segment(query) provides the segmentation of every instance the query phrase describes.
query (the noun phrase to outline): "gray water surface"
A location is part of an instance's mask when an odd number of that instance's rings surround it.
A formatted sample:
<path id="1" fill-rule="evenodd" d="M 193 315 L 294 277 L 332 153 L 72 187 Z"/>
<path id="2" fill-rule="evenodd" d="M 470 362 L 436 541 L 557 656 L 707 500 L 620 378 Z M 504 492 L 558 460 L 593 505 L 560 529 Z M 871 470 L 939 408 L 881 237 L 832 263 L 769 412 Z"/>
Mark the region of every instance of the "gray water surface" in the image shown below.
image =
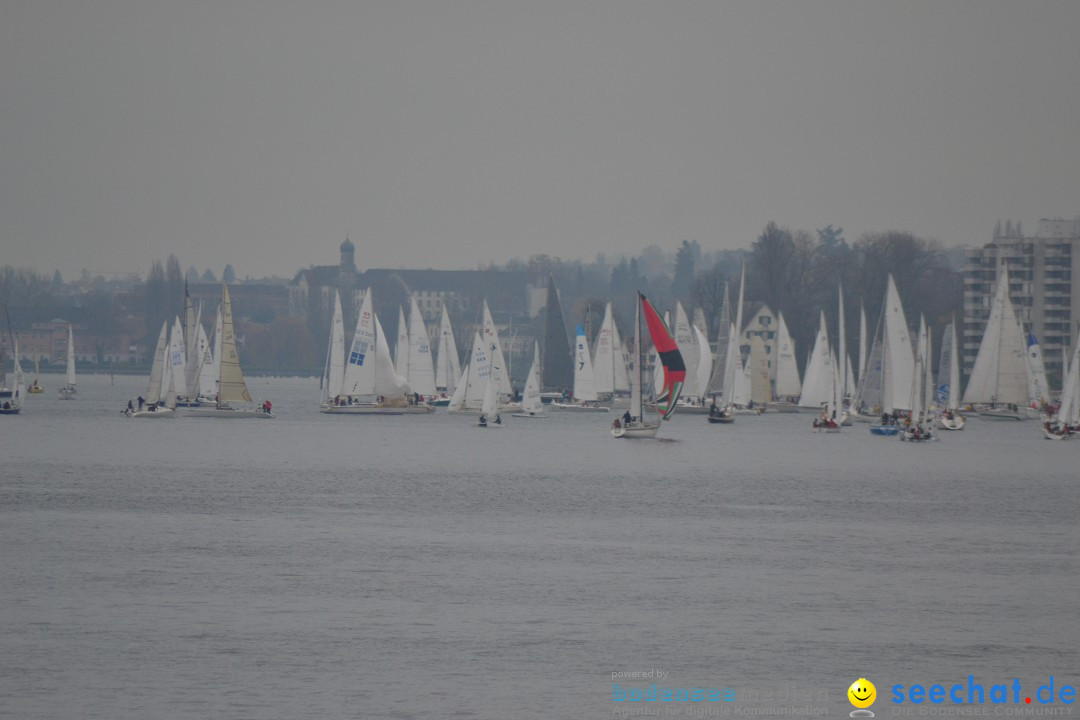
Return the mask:
<path id="1" fill-rule="evenodd" d="M 701 416 L 677 416 L 662 429 L 663 441 L 616 441 L 607 433 L 611 415 L 570 414 L 539 420 L 508 419 L 506 428 L 481 431 L 468 416 L 348 417 L 319 415 L 317 380 L 250 379 L 253 396 L 272 399 L 277 420 L 244 422 L 188 418 L 150 422 L 122 418 L 118 411 L 145 386 L 141 378 L 81 377 L 77 400 L 58 400 L 59 376 L 46 376 L 47 394 L 30 397 L 22 416 L 0 418 L 0 716 L 15 718 L 611 718 L 612 672 L 663 669 L 672 685 L 745 688 L 807 687 L 827 692 L 828 716 L 847 716 L 846 686 L 861 676 L 877 683 L 881 716 L 892 684 L 980 682 L 1080 684 L 1077 500 L 1079 442 L 1047 442 L 1034 424 L 971 420 L 964 431 L 923 446 L 870 436 L 864 425 L 830 436 L 811 432 L 809 415 L 741 416 L 733 426 L 709 426 Z"/>

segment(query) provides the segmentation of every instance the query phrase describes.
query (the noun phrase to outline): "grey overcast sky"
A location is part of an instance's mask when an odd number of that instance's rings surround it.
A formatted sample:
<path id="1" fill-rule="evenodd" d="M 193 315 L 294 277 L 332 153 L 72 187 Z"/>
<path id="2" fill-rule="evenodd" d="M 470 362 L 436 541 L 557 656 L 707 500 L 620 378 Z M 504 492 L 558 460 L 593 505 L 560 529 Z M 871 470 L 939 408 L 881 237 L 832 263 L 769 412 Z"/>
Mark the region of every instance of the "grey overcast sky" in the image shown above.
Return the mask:
<path id="1" fill-rule="evenodd" d="M 852 241 L 865 232 L 901 229 L 954 244 L 987 242 L 996 218 L 1020 220 L 1031 230 L 1040 217 L 1080 215 L 1080 4 L 1077 0 L 717 1 L 556 0 L 327 2 L 110 0 L 4 0 L 0 5 L 0 263 L 63 272 L 141 270 L 175 252 L 184 266 L 219 269 L 231 261 L 241 275 L 290 274 L 302 266 L 336 263 L 337 246 L 347 233 L 356 243 L 359 266 L 462 268 L 539 253 L 586 259 L 697 239 L 706 250 L 748 246 L 768 221 L 808 230 L 838 224 Z"/>

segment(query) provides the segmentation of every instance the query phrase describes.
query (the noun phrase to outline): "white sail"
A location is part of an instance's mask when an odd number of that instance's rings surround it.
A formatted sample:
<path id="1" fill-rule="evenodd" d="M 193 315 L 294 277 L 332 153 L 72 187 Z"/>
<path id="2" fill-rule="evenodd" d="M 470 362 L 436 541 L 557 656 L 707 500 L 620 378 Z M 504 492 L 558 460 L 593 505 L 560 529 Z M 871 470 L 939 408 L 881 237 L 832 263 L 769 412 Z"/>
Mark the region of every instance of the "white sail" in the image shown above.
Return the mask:
<path id="1" fill-rule="evenodd" d="M 496 391 L 505 395 L 511 394 L 512 390 L 509 380 L 506 363 L 497 330 L 491 316 L 486 300 L 483 303 L 483 326 L 484 340 L 487 344 L 489 354 L 491 362 L 491 368 L 496 386 Z"/>
<path id="2" fill-rule="evenodd" d="M 836 354 L 830 348 L 828 356 L 828 369 L 829 373 L 827 398 L 825 404 L 827 417 L 839 421 L 839 413 L 842 406 L 842 380 L 838 369 L 839 363 Z"/>
<path id="3" fill-rule="evenodd" d="M 687 397 L 696 397 L 704 393 L 704 388 L 699 388 L 697 374 L 697 368 L 699 361 L 699 353 L 695 345 L 696 341 L 689 319 L 681 302 L 677 301 L 675 312 L 675 320 L 672 335 L 682 355 L 686 369 L 686 373 L 683 390 L 683 395 Z"/>
<path id="4" fill-rule="evenodd" d="M 820 314 L 819 328 L 813 349 L 805 371 L 802 386 L 802 393 L 798 402 L 799 407 L 819 408 L 828 402 L 832 394 L 832 366 L 824 310 Z"/>
<path id="5" fill-rule="evenodd" d="M 1030 371 L 1029 381 L 1030 394 L 1029 401 L 1033 407 L 1040 407 L 1049 402 L 1050 394 L 1043 358 L 1039 344 L 1034 335 L 1028 334 L 1027 353 Z"/>
<path id="6" fill-rule="evenodd" d="M 184 386 L 189 396 L 194 400 L 196 396 L 199 365 L 201 358 L 198 354 L 196 344 L 197 340 L 196 331 L 197 320 L 195 307 L 188 291 L 187 283 L 185 281 L 184 302 L 183 349 L 185 354 L 184 361 Z"/>
<path id="7" fill-rule="evenodd" d="M 221 356 L 219 360 L 219 388 L 218 393 L 219 403 L 240 402 L 253 402 L 244 379 L 238 357 L 230 296 L 227 285 L 223 285 Z M 174 373 L 174 382 L 177 374 Z"/>
<path id="8" fill-rule="evenodd" d="M 756 404 L 763 404 L 772 402 L 771 384 L 768 365 L 768 360 L 763 339 L 756 335 L 751 338 L 751 347 L 749 359 L 749 366 L 751 381 L 751 399 Z"/>
<path id="9" fill-rule="evenodd" d="M 860 386 L 863 381 L 863 375 L 866 371 L 867 353 L 867 324 L 865 310 L 864 306 L 860 302 L 860 329 L 858 353 L 857 381 Z"/>
<path id="10" fill-rule="evenodd" d="M 374 395 L 375 379 L 375 333 L 374 314 L 372 310 L 371 288 L 364 293 L 358 313 L 357 323 L 346 361 L 341 393 L 346 396 L 357 395 Z"/>
<path id="11" fill-rule="evenodd" d="M 429 397 L 436 395 L 436 386 L 430 341 L 424 321 L 415 297 L 411 297 L 410 313 L 408 335 L 409 348 L 408 371 L 408 380 L 413 392 Z"/>
<path id="12" fill-rule="evenodd" d="M 912 422 L 921 422 L 926 409 L 924 399 L 924 385 L 925 371 L 928 355 L 928 334 L 924 318 L 920 318 L 920 325 L 917 348 L 914 360 L 913 378 L 908 405 L 911 411 Z"/>
<path id="13" fill-rule="evenodd" d="M 1065 360 L 1065 367 L 1069 368 L 1065 372 L 1060 402 L 1056 418 L 1061 422 L 1073 427 L 1080 422 L 1080 339 L 1078 339 L 1073 354 L 1071 363 Z"/>
<path id="14" fill-rule="evenodd" d="M 843 397 L 849 400 L 855 395 L 856 387 L 855 377 L 850 355 L 845 356 L 845 371 L 846 379 L 844 385 L 848 394 Z"/>
<path id="15" fill-rule="evenodd" d="M 951 411 L 955 411 L 959 409 L 961 395 L 960 376 L 960 357 L 958 352 L 957 329 L 954 321 L 952 325 L 953 329 L 950 339 L 950 349 L 951 361 L 949 371 L 949 388 L 946 403 L 946 408 Z"/>
<path id="16" fill-rule="evenodd" d="M 408 381 L 396 372 L 390 351 L 389 345 L 375 311 L 370 287 L 366 292 L 359 311 L 357 325 L 346 366 L 343 386 L 344 394 L 350 396 L 374 396 L 386 399 L 403 400 L 403 395 L 409 391 Z"/>
<path id="17" fill-rule="evenodd" d="M 481 409 L 481 414 L 487 416 L 489 420 L 493 422 L 498 412 L 498 403 L 497 399 L 498 393 L 496 390 L 496 383 L 493 375 L 489 375 L 485 384 L 482 404 Z"/>
<path id="18" fill-rule="evenodd" d="M 578 324 L 575 345 L 574 390 L 574 400 L 580 402 L 596 401 L 598 397 L 597 393 L 593 386 L 593 370 L 588 343 L 583 326 Z"/>
<path id="19" fill-rule="evenodd" d="M 12 394 L 10 402 L 12 408 L 17 409 L 21 408 L 26 392 L 25 376 L 20 363 L 18 344 L 17 339 L 14 343 L 14 363 L 13 367 L 14 381 L 12 388 Z"/>
<path id="20" fill-rule="evenodd" d="M 946 410 L 955 411 L 959 409 L 960 399 L 960 374 L 957 335 L 955 321 L 947 325 L 944 331 L 942 339 L 942 347 L 939 360 L 938 379 L 938 386 L 944 393 L 944 406 Z"/>
<path id="21" fill-rule="evenodd" d="M 612 335 L 612 344 L 614 359 L 615 392 L 628 392 L 631 386 L 629 367 L 630 363 L 627 348 L 620 334 L 613 317 L 611 325 Z"/>
<path id="22" fill-rule="evenodd" d="M 776 364 L 776 395 L 781 398 L 791 398 L 798 397 L 801 393 L 802 387 L 798 372 L 794 343 L 791 337 L 782 313 L 778 314 L 778 324 Z"/>
<path id="23" fill-rule="evenodd" d="M 169 359 L 173 388 L 178 396 L 184 398 L 188 396 L 186 380 L 186 351 L 181 321 L 178 316 L 174 321 L 170 343 L 170 354 Z"/>
<path id="24" fill-rule="evenodd" d="M 489 347 L 479 333 L 475 331 L 472 352 L 467 367 L 468 371 L 463 405 L 466 409 L 474 410 L 481 407 L 483 400 L 483 396 L 491 371 L 492 362 L 488 351 Z"/>
<path id="25" fill-rule="evenodd" d="M 222 311 L 219 304 L 216 314 L 214 335 L 213 342 L 213 351 L 215 378 L 214 384 L 212 389 L 215 394 L 219 392 L 220 386 L 220 366 L 222 354 L 222 344 L 223 326 Z"/>
<path id="26" fill-rule="evenodd" d="M 217 369 L 209 340 L 203 327 L 200 322 L 197 326 L 196 333 L 200 360 L 197 376 L 197 394 L 213 396 L 217 393 Z"/>
<path id="27" fill-rule="evenodd" d="M 631 355 L 631 365 L 629 369 L 631 388 L 630 413 L 632 417 L 643 420 L 644 347 L 643 343 L 641 321 L 641 302 L 639 297 L 635 304 L 635 331 L 634 344 Z"/>
<path id="28" fill-rule="evenodd" d="M 467 386 L 467 378 L 470 366 L 467 363 L 459 379 L 455 385 L 455 389 L 448 405 L 448 411 L 460 411 L 465 409 L 464 402 Z"/>
<path id="29" fill-rule="evenodd" d="M 1028 377 L 1030 373 L 1030 366 L 1027 359 L 1023 334 L 1015 315 L 1009 296 L 1007 267 L 1002 264 L 990 310 L 990 314 L 964 396 L 963 403 L 1010 403 L 1026 406 L 1030 398 Z"/>
<path id="30" fill-rule="evenodd" d="M 539 366 L 540 358 L 538 341 L 534 345 L 534 358 L 527 379 L 522 400 L 522 412 L 535 415 L 543 413 L 542 402 L 540 395 L 539 372 Z"/>
<path id="31" fill-rule="evenodd" d="M 722 390 L 725 406 L 730 407 L 735 404 L 737 393 L 737 377 L 741 370 L 741 363 L 737 346 L 736 329 L 734 323 L 730 323 L 729 327 L 727 347 L 725 351 Z"/>
<path id="32" fill-rule="evenodd" d="M 150 379 L 145 400 L 147 404 L 154 405 L 160 402 L 167 349 L 168 324 L 166 320 L 162 326 L 155 350 L 151 371 Z"/>
<path id="33" fill-rule="evenodd" d="M 738 371 L 736 375 L 736 379 L 735 390 L 733 398 L 735 404 L 745 407 L 749 405 L 752 399 L 752 393 L 750 367 L 748 362 L 744 365 L 742 361 L 740 353 L 736 353 L 736 362 L 738 366 Z"/>
<path id="34" fill-rule="evenodd" d="M 75 388 L 76 383 L 75 368 L 75 355 L 72 326 L 69 322 L 69 329 L 66 353 L 66 383 L 69 388 Z"/>
<path id="35" fill-rule="evenodd" d="M 932 329 L 927 325 L 926 350 L 924 354 L 923 405 L 923 412 L 925 417 L 929 417 L 930 409 L 933 404 L 933 398 L 934 390 L 933 385 L 932 362 Z"/>
<path id="36" fill-rule="evenodd" d="M 171 410 L 176 408 L 177 394 L 175 387 L 171 364 L 166 357 L 165 365 L 167 373 L 166 391 L 164 400 L 165 406 Z"/>
<path id="37" fill-rule="evenodd" d="M 910 401 L 914 376 L 914 356 L 910 336 L 903 309 L 895 282 L 890 274 L 888 278 L 884 315 L 884 339 L 882 347 L 882 411 L 891 413 L 894 409 L 911 409 L 907 406 Z"/>
<path id="38" fill-rule="evenodd" d="M 438 349 L 435 366 L 437 388 L 443 388 L 453 396 L 458 378 L 462 375 L 457 347 L 447 309 L 445 303 L 442 308 Z"/>
<path id="39" fill-rule="evenodd" d="M 705 396 L 708 386 L 713 370 L 713 355 L 705 332 L 695 323 L 692 327 L 695 337 L 695 342 L 698 352 L 697 375 L 697 387 L 699 395 Z"/>
<path id="40" fill-rule="evenodd" d="M 613 393 L 616 388 L 616 364 L 623 361 L 621 357 L 617 357 L 614 345 L 615 336 L 612 305 L 609 301 L 606 306 L 603 320 L 595 341 L 593 350 L 594 370 L 594 390 L 598 393 Z M 625 366 L 623 372 L 625 376 Z"/>
<path id="41" fill-rule="evenodd" d="M 403 310 L 399 305 L 399 312 L 397 340 L 394 352 L 394 356 L 395 368 L 399 375 L 408 378 L 409 344 L 408 330 Z"/>
<path id="42" fill-rule="evenodd" d="M 334 307 L 329 339 L 327 368 L 326 397 L 331 400 L 337 397 L 342 393 L 345 374 L 344 316 L 339 293 L 335 289 Z"/>
<path id="43" fill-rule="evenodd" d="M 839 362 L 838 369 L 841 384 L 840 393 L 841 397 L 850 397 L 845 368 L 847 363 L 846 328 L 842 284 L 838 286 L 838 339 L 837 358 Z"/>

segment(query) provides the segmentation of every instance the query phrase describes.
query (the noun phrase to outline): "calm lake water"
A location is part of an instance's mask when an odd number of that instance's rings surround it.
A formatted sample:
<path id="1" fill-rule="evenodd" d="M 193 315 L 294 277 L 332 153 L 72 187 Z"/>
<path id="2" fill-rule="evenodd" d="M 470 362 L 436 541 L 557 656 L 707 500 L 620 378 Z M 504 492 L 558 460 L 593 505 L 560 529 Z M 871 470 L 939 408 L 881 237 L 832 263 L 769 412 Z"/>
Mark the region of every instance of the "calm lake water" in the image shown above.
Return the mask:
<path id="1" fill-rule="evenodd" d="M 22 415 L 0 420 L 0 718 L 606 718 L 627 704 L 612 703 L 612 672 L 663 670 L 670 685 L 759 689 L 810 688 L 831 717 L 848 715 L 847 686 L 861 676 L 877 684 L 881 717 L 894 684 L 1006 683 L 1080 685 L 1079 442 L 1047 442 L 1035 424 L 970 420 L 967 430 L 921 446 L 870 436 L 864 425 L 831 436 L 811 432 L 809 415 L 741 416 L 733 426 L 709 426 L 702 416 L 677 416 L 661 430 L 667 441 L 616 441 L 607 434 L 611 415 L 571 414 L 540 420 L 508 419 L 506 428 L 482 431 L 467 416 L 335 417 L 319 415 L 317 380 L 251 378 L 253 396 L 273 400 L 277 420 L 253 422 L 187 418 L 150 422 L 122 418 L 120 408 L 146 386 L 143 378 L 82 377 L 75 401 L 58 400 L 59 376 L 45 376 L 46 394 L 30 397 Z M 741 705 L 768 707 L 791 704 L 760 698 Z"/>

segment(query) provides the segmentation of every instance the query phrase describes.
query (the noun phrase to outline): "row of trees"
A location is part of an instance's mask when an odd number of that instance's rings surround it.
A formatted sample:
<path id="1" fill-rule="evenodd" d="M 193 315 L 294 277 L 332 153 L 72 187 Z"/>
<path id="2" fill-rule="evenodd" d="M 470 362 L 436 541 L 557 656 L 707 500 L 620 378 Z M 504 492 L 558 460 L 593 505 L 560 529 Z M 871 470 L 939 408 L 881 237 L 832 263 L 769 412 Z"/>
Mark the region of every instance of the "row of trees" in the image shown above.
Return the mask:
<path id="1" fill-rule="evenodd" d="M 698 241 L 684 240 L 671 253 L 653 245 L 638 255 L 611 262 L 601 255 L 592 264 L 542 256 L 509 262 L 504 269 L 525 269 L 539 278 L 548 272 L 555 276 L 570 326 L 589 319 L 596 328 L 606 302 L 612 300 L 619 325 L 628 328 L 633 316 L 636 292 L 646 293 L 657 307 L 671 309 L 678 300 L 688 309 L 702 307 L 709 327 L 709 337 L 715 339 L 725 294 L 729 297 L 734 314 L 740 275 L 745 265 L 747 303 L 764 302 L 773 310 L 783 313 L 796 344 L 801 364 L 816 335 L 820 311 L 825 311 L 831 337 L 837 334 L 838 287 L 843 286 L 845 297 L 845 331 L 851 339 L 857 337 L 860 305 L 866 309 L 870 334 L 875 330 L 883 302 L 888 274 L 893 274 L 912 325 L 924 314 L 939 340 L 946 324 L 962 317 L 962 279 L 940 242 L 897 231 L 867 234 L 849 244 L 840 228 L 831 225 L 813 232 L 789 229 L 770 222 L 747 249 L 704 253 Z"/>

